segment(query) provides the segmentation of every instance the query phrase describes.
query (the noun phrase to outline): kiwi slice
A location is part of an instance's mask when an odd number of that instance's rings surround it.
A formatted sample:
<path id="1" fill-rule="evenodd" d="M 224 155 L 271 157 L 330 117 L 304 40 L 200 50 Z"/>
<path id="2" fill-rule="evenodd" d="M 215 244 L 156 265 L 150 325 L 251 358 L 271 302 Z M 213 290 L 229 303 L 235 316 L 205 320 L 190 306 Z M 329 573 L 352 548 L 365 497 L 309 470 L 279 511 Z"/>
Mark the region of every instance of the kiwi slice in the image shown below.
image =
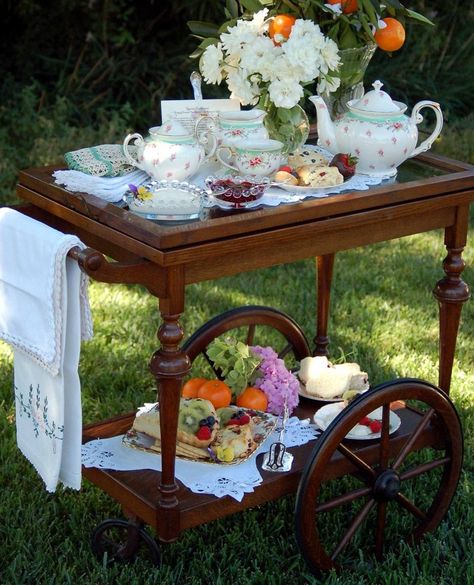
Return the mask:
<path id="1" fill-rule="evenodd" d="M 180 403 L 180 409 L 178 419 L 178 428 L 190 434 L 196 434 L 199 429 L 199 421 L 206 418 L 212 414 L 209 408 L 208 402 L 201 399 L 188 399 L 190 400 L 183 399 Z"/>

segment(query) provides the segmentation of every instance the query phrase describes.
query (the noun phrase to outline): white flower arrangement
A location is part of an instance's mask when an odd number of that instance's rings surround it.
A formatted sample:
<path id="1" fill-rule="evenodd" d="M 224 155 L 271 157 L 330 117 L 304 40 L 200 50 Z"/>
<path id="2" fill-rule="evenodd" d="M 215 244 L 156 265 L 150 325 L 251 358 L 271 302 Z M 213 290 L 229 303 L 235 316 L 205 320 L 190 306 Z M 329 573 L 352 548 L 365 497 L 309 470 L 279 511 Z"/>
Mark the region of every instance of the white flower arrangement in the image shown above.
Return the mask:
<path id="1" fill-rule="evenodd" d="M 263 107 L 268 99 L 278 108 L 290 109 L 297 105 L 304 94 L 303 86 L 318 81 L 318 92 L 324 90 L 335 91 L 339 86 L 338 68 L 340 61 L 337 44 L 322 33 L 318 25 L 311 20 L 297 19 L 294 24 L 287 39 L 279 39 L 282 43 L 275 43 L 268 35 L 268 8 L 253 14 L 252 20 L 239 19 L 236 24 L 220 35 L 217 43 L 208 45 L 201 56 L 200 69 L 205 81 L 211 84 L 219 84 L 225 79 L 232 98 L 237 98 L 242 105 L 254 105 L 259 102 Z"/>

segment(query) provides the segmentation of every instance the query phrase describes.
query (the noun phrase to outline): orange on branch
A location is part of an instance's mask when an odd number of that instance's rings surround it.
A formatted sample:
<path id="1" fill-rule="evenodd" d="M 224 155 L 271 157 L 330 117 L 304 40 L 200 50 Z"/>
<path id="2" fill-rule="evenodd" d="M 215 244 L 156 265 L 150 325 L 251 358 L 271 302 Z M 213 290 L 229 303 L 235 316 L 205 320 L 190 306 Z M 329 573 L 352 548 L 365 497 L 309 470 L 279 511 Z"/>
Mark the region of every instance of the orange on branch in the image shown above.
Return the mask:
<path id="1" fill-rule="evenodd" d="M 379 29 L 375 32 L 374 36 L 376 43 L 380 49 L 391 52 L 400 49 L 403 45 L 405 41 L 405 29 L 399 21 L 391 17 L 383 18 L 383 22 L 387 25 L 385 28 Z"/>
<path id="2" fill-rule="evenodd" d="M 341 4 L 341 9 L 344 14 L 350 14 L 358 10 L 358 0 L 328 0 L 328 3 L 332 5 L 337 4 Z"/>
<path id="3" fill-rule="evenodd" d="M 186 398 L 196 398 L 198 393 L 199 388 L 208 380 L 204 378 L 194 377 L 185 382 L 182 388 L 182 396 Z"/>
<path id="4" fill-rule="evenodd" d="M 261 389 L 254 387 L 247 387 L 238 397 L 236 403 L 239 407 L 252 409 L 261 411 L 265 412 L 267 408 L 268 404 L 268 400 L 266 395 Z"/>
<path id="5" fill-rule="evenodd" d="M 286 39 L 290 36 L 292 28 L 296 20 L 294 16 L 287 14 L 281 14 L 276 16 L 270 21 L 269 28 L 269 36 L 273 39 L 275 44 L 279 44 L 281 40 Z"/>
<path id="6" fill-rule="evenodd" d="M 216 409 L 230 405 L 232 397 L 232 393 L 230 387 L 222 381 L 216 379 L 214 380 L 207 380 L 198 390 L 197 397 L 208 400 L 211 402 Z"/>

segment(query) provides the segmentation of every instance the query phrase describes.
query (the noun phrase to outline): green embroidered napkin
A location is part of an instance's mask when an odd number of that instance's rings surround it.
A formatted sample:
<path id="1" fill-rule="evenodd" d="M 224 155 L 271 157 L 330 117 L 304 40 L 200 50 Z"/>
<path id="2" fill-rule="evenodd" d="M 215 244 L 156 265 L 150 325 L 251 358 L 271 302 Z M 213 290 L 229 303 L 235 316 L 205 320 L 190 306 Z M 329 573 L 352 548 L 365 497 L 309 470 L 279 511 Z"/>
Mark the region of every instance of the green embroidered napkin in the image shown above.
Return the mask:
<path id="1" fill-rule="evenodd" d="M 69 169 L 80 171 L 94 176 L 111 177 L 121 176 L 134 171 L 136 167 L 129 163 L 124 154 L 122 145 L 106 144 L 81 149 L 66 153 L 64 157 Z M 129 147 L 133 157 L 135 147 Z"/>

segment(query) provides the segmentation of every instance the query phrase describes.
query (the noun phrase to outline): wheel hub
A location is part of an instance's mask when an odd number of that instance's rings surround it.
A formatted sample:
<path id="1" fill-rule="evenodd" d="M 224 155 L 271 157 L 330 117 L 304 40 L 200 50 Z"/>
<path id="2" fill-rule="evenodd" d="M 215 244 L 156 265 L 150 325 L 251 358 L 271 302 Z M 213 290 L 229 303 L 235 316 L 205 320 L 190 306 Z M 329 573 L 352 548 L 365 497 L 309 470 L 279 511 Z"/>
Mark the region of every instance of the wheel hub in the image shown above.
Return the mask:
<path id="1" fill-rule="evenodd" d="M 393 500 L 399 492 L 401 483 L 399 476 L 394 470 L 389 469 L 379 474 L 374 484 L 373 493 L 376 500 L 383 501 Z"/>

